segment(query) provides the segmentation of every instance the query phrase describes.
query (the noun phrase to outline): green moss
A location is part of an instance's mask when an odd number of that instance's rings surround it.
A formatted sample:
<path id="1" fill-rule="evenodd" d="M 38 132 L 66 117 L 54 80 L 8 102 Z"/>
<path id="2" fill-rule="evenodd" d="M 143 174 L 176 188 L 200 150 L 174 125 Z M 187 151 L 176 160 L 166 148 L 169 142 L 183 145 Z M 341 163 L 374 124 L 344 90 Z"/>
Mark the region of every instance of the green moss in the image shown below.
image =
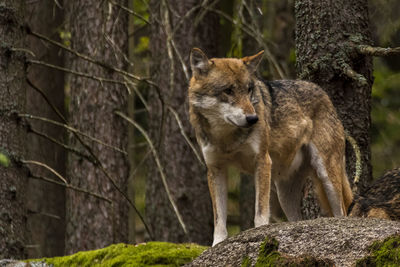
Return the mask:
<path id="1" fill-rule="evenodd" d="M 117 244 L 101 249 L 90 251 L 79 252 L 69 256 L 39 259 L 39 261 L 45 262 L 56 267 L 60 266 L 81 267 L 111 266 L 115 267 L 124 266 L 180 266 L 191 261 L 202 253 L 207 247 L 191 244 L 177 244 L 162 242 L 149 242 L 149 243 L 137 245 Z"/>
<path id="2" fill-rule="evenodd" d="M 3 167 L 8 167 L 10 162 L 9 158 L 7 157 L 8 156 L 0 152 L 0 165 L 5 166 Z"/>
<path id="3" fill-rule="evenodd" d="M 395 237 L 390 237 L 382 241 L 375 242 L 370 246 L 369 250 L 371 254 L 357 261 L 356 265 L 357 267 L 368 266 L 400 266 L 400 236 L 393 236 Z"/>
<path id="4" fill-rule="evenodd" d="M 280 259 L 281 254 L 277 251 L 278 249 L 279 243 L 276 239 L 267 237 L 262 243 L 260 247 L 259 253 L 256 264 L 255 265 L 256 267 L 269 266 L 277 266 L 278 263 Z"/>
<path id="5" fill-rule="evenodd" d="M 251 267 L 251 261 L 249 257 L 247 256 L 245 256 L 242 260 L 241 267 Z"/>
<path id="6" fill-rule="evenodd" d="M 294 257 L 288 256 L 279 252 L 278 251 L 279 244 L 276 239 L 267 237 L 261 245 L 260 248 L 258 257 L 255 266 L 258 267 L 275 267 L 285 266 L 298 267 L 303 266 L 301 267 L 308 266 L 334 266 L 330 260 L 322 259 L 318 259 L 314 257 L 305 255 L 307 256 Z"/>

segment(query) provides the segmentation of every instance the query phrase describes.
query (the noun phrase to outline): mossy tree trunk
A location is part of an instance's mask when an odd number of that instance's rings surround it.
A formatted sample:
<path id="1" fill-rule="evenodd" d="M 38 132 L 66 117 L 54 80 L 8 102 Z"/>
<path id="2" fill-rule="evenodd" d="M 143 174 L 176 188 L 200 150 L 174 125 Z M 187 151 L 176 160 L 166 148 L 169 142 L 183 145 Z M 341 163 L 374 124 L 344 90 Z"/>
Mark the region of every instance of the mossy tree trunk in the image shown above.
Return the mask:
<path id="1" fill-rule="evenodd" d="M 25 157 L 25 148 L 26 132 L 16 113 L 24 113 L 26 97 L 25 92 L 25 80 L 26 76 L 24 51 L 18 49 L 24 48 L 24 40 L 25 34 L 23 30 L 24 1 L 18 1 L 0 0 L 0 34 L 1 38 L 0 53 L 0 153 L 9 155 L 9 158 L 19 159 Z M 24 200 L 26 191 L 27 174 L 19 164 L 12 160 L 6 168 L 7 161 L 2 157 L 2 164 L 0 164 L 0 258 L 25 258 L 25 254 L 26 212 Z"/>
<path id="2" fill-rule="evenodd" d="M 296 29 L 296 49 L 298 77 L 315 82 L 327 92 L 334 104 L 345 129 L 357 142 L 361 152 L 362 163 L 361 168 L 362 172 L 358 186 L 358 191 L 371 181 L 370 146 L 370 139 L 369 135 L 371 106 L 372 68 L 371 57 L 360 55 L 355 48 L 356 44 L 370 44 L 370 38 L 367 0 L 338 0 L 334 1 L 322 0 L 295 0 Z M 355 172 L 356 158 L 351 145 L 347 142 L 346 149 L 346 157 L 347 173 L 352 183 Z"/>
<path id="3" fill-rule="evenodd" d="M 27 202 L 28 215 L 27 222 L 27 244 L 32 245 L 28 251 L 28 258 L 36 258 L 63 255 L 64 251 L 65 217 L 65 191 L 63 187 L 38 180 L 28 179 Z M 58 28 L 63 22 L 63 13 L 53 0 L 35 1 L 27 6 L 27 23 L 32 30 L 48 36 L 52 39 L 60 41 Z M 45 93 L 52 103 L 60 112 L 64 113 L 64 73 L 55 70 L 31 64 L 28 71 L 28 79 Z M 38 135 L 32 133 L 28 134 L 27 152 L 28 158 L 43 162 L 56 170 L 65 177 L 66 152 L 63 148 Z M 35 37 L 28 35 L 27 42 L 29 49 L 35 53 L 37 59 L 53 64 L 63 66 L 63 51 L 42 41 Z M 29 86 L 27 90 L 27 112 L 39 116 L 62 122 L 57 115 L 38 92 Z M 64 142 L 66 137 L 63 129 L 41 121 L 30 121 L 33 130 L 50 136 Z M 58 181 L 57 177 L 51 175 L 49 171 L 40 167 L 30 166 L 34 175 L 50 177 Z"/>
<path id="4" fill-rule="evenodd" d="M 174 0 L 164 1 L 152 0 L 150 4 L 151 24 L 151 39 L 150 46 L 152 57 L 151 77 L 159 86 L 160 92 L 164 101 L 164 106 L 159 100 L 154 88 L 149 102 L 151 109 L 149 124 L 151 135 L 156 142 L 158 151 L 172 196 L 176 203 L 188 230 L 188 236 L 185 235 L 168 200 L 157 168 L 154 162 L 151 163 L 146 188 L 146 216 L 156 239 L 176 242 L 191 241 L 203 244 L 210 244 L 212 237 L 212 208 L 206 180 L 206 168 L 200 164 L 192 150 L 188 145 L 183 136 L 176 120 L 167 105 L 176 111 L 182 121 L 184 131 L 189 134 L 190 140 L 195 144 L 197 143 L 188 118 L 188 103 L 187 99 L 188 79 L 183 71 L 182 64 L 176 52 L 178 51 L 190 75 L 189 55 L 192 48 L 197 46 L 205 50 L 210 57 L 216 56 L 219 38 L 217 34 L 218 20 L 216 16 L 206 13 L 204 17 L 198 21 L 194 18 L 205 10 L 198 9 L 179 24 L 180 19 L 190 10 L 201 3 L 195 0 L 185 1 Z M 173 38 L 176 51 L 167 36 L 175 31 Z"/>
<path id="5" fill-rule="evenodd" d="M 68 156 L 67 176 L 74 185 L 102 195 L 112 200 L 113 205 L 80 192 L 67 191 L 66 206 L 66 253 L 104 247 L 112 243 L 126 242 L 128 238 L 128 209 L 127 202 L 112 184 L 99 167 L 74 154 Z M 125 69 L 126 65 L 123 54 L 127 54 L 128 37 L 127 33 L 128 13 L 106 1 L 87 0 L 65 1 L 66 14 L 71 34 L 71 46 L 74 50 L 121 69 Z M 105 143 L 126 150 L 128 133 L 126 124 L 114 113 L 115 109 L 126 112 L 127 90 L 124 86 L 108 83 L 100 83 L 91 79 L 70 75 L 67 84 L 70 91 L 69 120 L 70 124 L 93 137 L 101 140 Z M 104 168 L 111 176 L 122 191 L 126 192 L 129 168 L 126 155 L 83 137 L 83 140 L 98 158 Z M 67 59 L 69 68 L 95 76 L 123 80 L 119 76 L 103 68 L 73 56 L 69 54 Z M 69 134 L 69 145 L 85 150 L 74 135 Z M 117 1 L 120 5 L 127 6 L 127 1 Z"/>

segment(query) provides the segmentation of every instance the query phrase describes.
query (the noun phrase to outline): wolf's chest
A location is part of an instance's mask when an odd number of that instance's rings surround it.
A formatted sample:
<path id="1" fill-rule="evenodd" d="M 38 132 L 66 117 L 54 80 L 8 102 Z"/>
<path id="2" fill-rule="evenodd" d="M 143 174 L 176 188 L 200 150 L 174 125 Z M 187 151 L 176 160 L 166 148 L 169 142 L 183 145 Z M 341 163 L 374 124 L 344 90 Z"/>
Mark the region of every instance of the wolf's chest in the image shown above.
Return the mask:
<path id="1" fill-rule="evenodd" d="M 236 139 L 232 139 L 231 142 L 223 141 L 217 143 L 213 143 L 201 144 L 203 155 L 206 162 L 208 166 L 225 165 L 232 165 L 237 168 L 243 171 L 251 174 L 254 170 L 256 159 L 262 149 L 261 148 L 262 143 L 261 140 L 260 135 L 255 132 L 240 140 Z"/>

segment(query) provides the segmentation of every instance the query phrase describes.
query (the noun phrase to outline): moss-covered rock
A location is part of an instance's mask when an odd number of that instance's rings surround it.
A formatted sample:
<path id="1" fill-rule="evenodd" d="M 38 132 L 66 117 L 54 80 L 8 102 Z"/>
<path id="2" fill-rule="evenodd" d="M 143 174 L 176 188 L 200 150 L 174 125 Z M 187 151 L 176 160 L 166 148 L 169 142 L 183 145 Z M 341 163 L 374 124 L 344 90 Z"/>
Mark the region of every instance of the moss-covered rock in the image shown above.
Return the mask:
<path id="1" fill-rule="evenodd" d="M 117 244 L 101 249 L 90 251 L 79 252 L 69 256 L 49 258 L 46 258 L 38 260 L 33 260 L 30 262 L 42 262 L 54 267 L 63 266 L 77 267 L 114 266 L 112 267 L 129 266 L 180 266 L 191 261 L 203 252 L 207 247 L 191 244 L 177 244 L 162 242 L 148 242 L 150 243 L 135 245 L 121 244 Z"/>
<path id="2" fill-rule="evenodd" d="M 372 266 L 400 266 L 400 236 L 393 236 L 395 237 L 390 237 L 382 241 L 378 241 L 373 243 L 370 247 L 370 255 L 363 258 L 357 261 L 356 265 L 357 267 Z"/>

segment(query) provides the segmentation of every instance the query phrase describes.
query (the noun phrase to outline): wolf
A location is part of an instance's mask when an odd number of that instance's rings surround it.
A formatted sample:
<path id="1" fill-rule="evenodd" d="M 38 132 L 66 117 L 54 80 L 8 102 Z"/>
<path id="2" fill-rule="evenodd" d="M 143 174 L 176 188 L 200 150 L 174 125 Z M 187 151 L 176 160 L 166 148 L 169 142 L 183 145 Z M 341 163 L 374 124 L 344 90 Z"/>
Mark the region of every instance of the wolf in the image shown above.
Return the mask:
<path id="1" fill-rule="evenodd" d="M 400 167 L 387 172 L 368 187 L 359 195 L 354 198 L 353 202 L 350 206 L 348 212 L 349 216 L 358 217 L 366 217 L 387 219 L 400 221 Z"/>
<path id="2" fill-rule="evenodd" d="M 263 50 L 255 55 L 239 59 L 235 58 L 209 58 L 199 48 L 193 48 L 190 55 L 192 74 L 188 91 L 190 120 L 207 166 L 207 178 L 213 207 L 214 223 L 213 246 L 227 238 L 226 222 L 227 218 L 227 168 L 232 165 L 242 172 L 254 175 L 255 183 L 255 212 L 254 223 L 255 227 L 270 223 L 270 218 L 283 211 L 289 221 L 302 220 L 301 211 L 302 190 L 306 177 L 311 177 L 322 208 L 328 216 L 345 216 L 353 198 L 345 168 L 345 137 L 344 130 L 333 105 L 328 96 L 320 87 L 310 82 L 298 80 L 262 81 L 256 77 L 256 70 L 262 58 Z"/>

